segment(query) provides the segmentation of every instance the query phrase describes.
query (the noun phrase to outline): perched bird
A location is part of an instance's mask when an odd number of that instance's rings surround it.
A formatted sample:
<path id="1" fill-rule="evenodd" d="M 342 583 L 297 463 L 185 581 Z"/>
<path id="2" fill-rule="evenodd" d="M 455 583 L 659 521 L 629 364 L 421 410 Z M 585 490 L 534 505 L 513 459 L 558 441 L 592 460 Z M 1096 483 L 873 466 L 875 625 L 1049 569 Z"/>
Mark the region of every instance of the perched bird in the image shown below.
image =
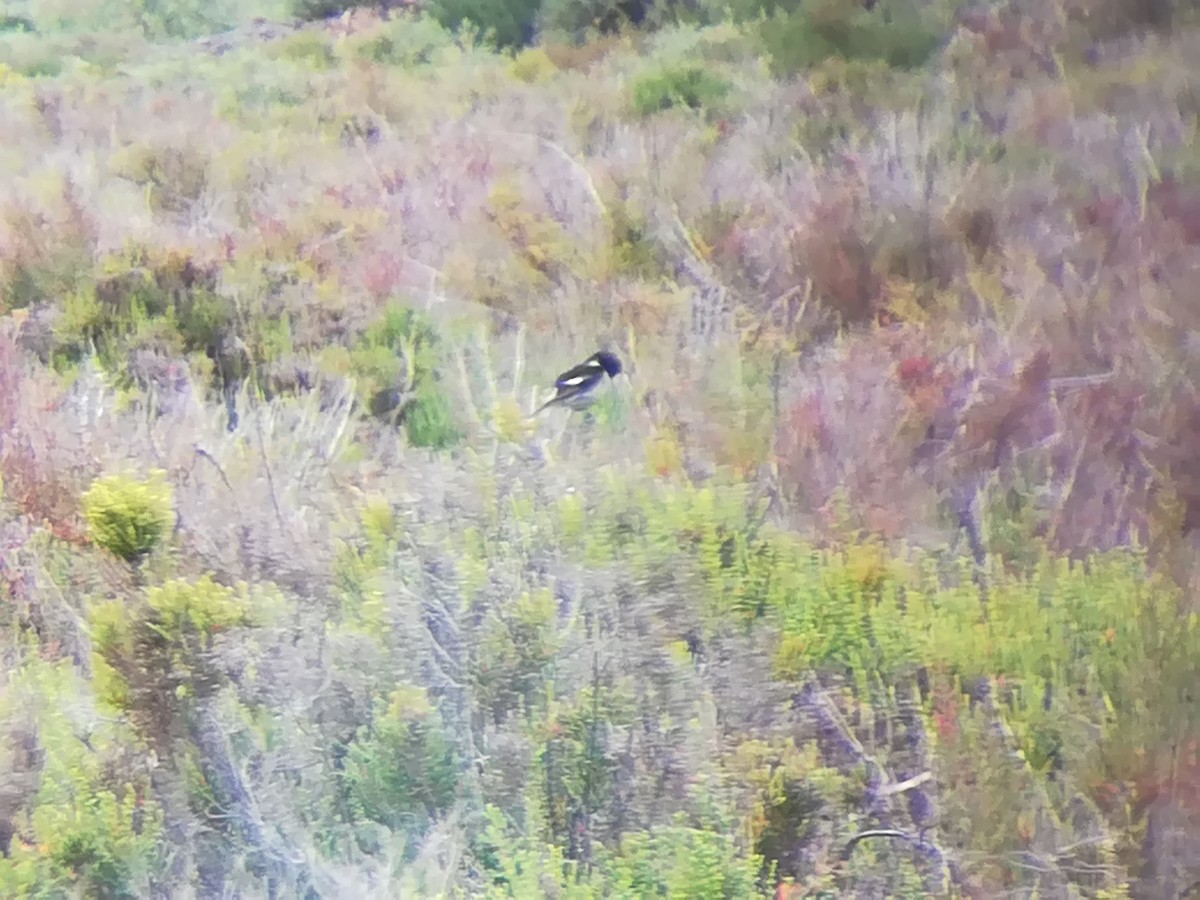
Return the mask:
<path id="1" fill-rule="evenodd" d="M 532 415 L 536 415 L 552 405 L 560 405 L 576 410 L 585 409 L 595 401 L 598 388 L 606 377 L 613 378 L 622 372 L 621 361 L 613 354 L 606 351 L 599 351 L 582 363 L 560 374 L 555 383 L 556 395 L 536 410 Z"/>

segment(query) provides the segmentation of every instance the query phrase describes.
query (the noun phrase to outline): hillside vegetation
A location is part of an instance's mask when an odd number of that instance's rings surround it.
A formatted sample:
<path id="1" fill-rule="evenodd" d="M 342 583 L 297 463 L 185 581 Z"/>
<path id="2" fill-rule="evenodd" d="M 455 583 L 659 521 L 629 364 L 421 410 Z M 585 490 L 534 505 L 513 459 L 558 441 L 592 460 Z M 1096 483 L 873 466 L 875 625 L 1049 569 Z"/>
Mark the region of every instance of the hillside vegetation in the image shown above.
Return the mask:
<path id="1" fill-rule="evenodd" d="M 1033 0 L 967 8 L 949 0 L 662 2 L 439 0 L 389 13 L 297 0 L 290 7 L 186 0 L 7 3 L 0 27 L 0 553 L 0 897 L 1176 897 L 1200 882 L 1200 67 L 1200 17 L 1190 1 Z M 626 367 L 589 416 L 555 409 L 530 420 L 558 374 L 603 346 Z"/>

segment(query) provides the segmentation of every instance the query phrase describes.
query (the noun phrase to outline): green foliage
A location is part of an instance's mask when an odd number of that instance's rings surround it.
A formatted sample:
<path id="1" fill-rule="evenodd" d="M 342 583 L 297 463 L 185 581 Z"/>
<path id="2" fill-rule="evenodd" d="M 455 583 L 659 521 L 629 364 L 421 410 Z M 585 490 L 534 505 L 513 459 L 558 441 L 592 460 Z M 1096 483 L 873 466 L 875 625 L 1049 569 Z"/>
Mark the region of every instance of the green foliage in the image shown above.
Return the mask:
<path id="1" fill-rule="evenodd" d="M 577 900 L 598 900 L 605 895 L 601 886 L 594 886 L 585 879 L 583 870 L 576 861 L 568 860 L 560 847 L 540 841 L 527 835 L 513 833 L 507 824 L 503 811 L 489 804 L 485 812 L 487 823 L 479 854 L 493 878 L 485 896 L 489 898 L 519 898 L 550 895 Z"/>
<path id="2" fill-rule="evenodd" d="M 331 69 L 335 62 L 335 57 L 330 39 L 323 34 L 313 31 L 304 31 L 293 35 L 280 44 L 278 51 L 281 58 L 305 64 L 318 72 Z"/>
<path id="3" fill-rule="evenodd" d="M 610 237 L 610 256 L 612 267 L 616 273 L 649 280 L 655 278 L 662 268 L 658 248 L 655 243 L 644 215 L 630 209 L 628 203 L 610 202 L 608 206 Z"/>
<path id="4" fill-rule="evenodd" d="M 116 709 L 128 709 L 133 701 L 130 685 L 108 660 L 120 661 L 133 658 L 135 652 L 134 641 L 134 632 L 131 626 L 126 605 L 117 599 L 94 605 L 89 613 L 90 625 L 94 649 L 93 666 L 93 685 L 96 696 L 103 702 Z"/>
<path id="5" fill-rule="evenodd" d="M 96 241 L 92 226 L 84 214 L 72 182 L 60 174 L 43 174 L 31 180 L 36 196 L 22 203 L 12 202 L 0 213 L 0 223 L 9 235 L 4 264 L 0 268 L 0 304 L 11 309 L 26 308 L 44 302 L 55 302 L 89 284 L 92 274 Z M 12 77 L 13 61 L 0 69 L 0 82 Z"/>
<path id="6" fill-rule="evenodd" d="M 543 679 L 546 668 L 561 649 L 561 637 L 556 626 L 556 605 L 551 591 L 545 589 L 522 595 L 508 610 L 493 612 L 481 635 L 474 671 L 475 688 L 481 707 L 489 711 L 494 721 L 500 722 L 512 711 L 529 706 L 542 697 L 545 686 Z"/>
<path id="7" fill-rule="evenodd" d="M 281 608 L 281 596 L 267 585 L 227 587 L 206 576 L 194 581 L 175 579 L 147 589 L 144 606 L 132 607 L 119 600 L 96 603 L 88 612 L 93 645 L 93 664 L 98 697 L 110 705 L 125 711 L 145 706 L 159 707 L 200 690 L 209 691 L 220 677 L 213 671 L 208 654 L 215 636 L 232 628 L 267 624 L 276 618 Z"/>
<path id="8" fill-rule="evenodd" d="M 807 679 L 813 672 L 849 679 L 862 696 L 879 697 L 922 667 L 946 673 L 962 686 L 993 679 L 1003 700 L 1006 719 L 1033 771 L 1098 771 L 1127 778 L 1137 759 L 1121 746 L 1129 734 L 1138 734 L 1140 745 L 1166 745 L 1183 721 L 1194 721 L 1178 691 L 1164 698 L 1161 685 L 1185 685 L 1200 653 L 1200 617 L 1180 614 L 1179 588 L 1149 575 L 1139 554 L 1114 552 L 1076 563 L 1042 556 L 1016 572 L 992 572 L 986 598 L 973 581 L 969 560 L 946 565 L 929 557 L 895 558 L 885 544 L 868 541 L 817 551 L 788 533 L 754 529 L 755 509 L 738 485 L 635 484 L 613 478 L 599 497 L 564 496 L 558 503 L 553 531 L 565 552 L 591 566 L 616 563 L 647 592 L 681 578 L 705 588 L 691 593 L 708 626 L 716 629 L 735 621 L 765 620 L 780 627 L 775 669 L 781 678 Z M 509 639 L 492 646 L 493 656 L 509 658 L 506 678 L 536 680 L 553 657 L 553 634 L 547 621 L 537 643 L 545 652 L 520 656 Z M 789 801 L 799 816 L 806 801 L 799 792 Z M 778 858 L 780 842 L 763 848 Z"/>
<path id="9" fill-rule="evenodd" d="M 756 792 L 752 810 L 747 818 L 754 849 L 778 878 L 802 878 L 809 874 L 804 848 L 820 827 L 820 820 L 834 805 L 836 799 L 846 791 L 848 779 L 833 768 L 822 767 L 819 748 L 814 743 L 799 749 L 792 739 L 771 742 L 752 739 L 737 744 L 727 766 L 734 780 L 753 786 Z"/>
<path id="10" fill-rule="evenodd" d="M 716 110 L 731 90 L 730 84 L 701 66 L 693 65 L 684 65 L 666 69 L 654 74 L 642 77 L 632 85 L 632 107 L 639 116 L 647 116 L 673 108 L 682 107 L 694 110 Z"/>
<path id="11" fill-rule="evenodd" d="M 419 836 L 454 803 L 459 785 L 460 762 L 436 711 L 429 702 L 422 688 L 402 685 L 394 690 L 370 728 L 363 728 L 349 747 L 345 768 L 344 785 L 352 808 L 368 819 L 412 837 Z"/>
<path id="12" fill-rule="evenodd" d="M 427 7 L 428 14 L 447 29 L 454 31 L 469 25 L 481 30 L 486 40 L 499 49 L 515 49 L 533 42 L 536 31 L 535 26 L 542 0 L 431 0 Z"/>
<path id="13" fill-rule="evenodd" d="M 355 58 L 367 60 L 384 65 L 412 68 L 433 62 L 440 50 L 453 45 L 452 36 L 439 24 L 428 16 L 420 15 L 414 18 L 408 17 L 394 20 L 382 28 L 360 38 L 352 35 L 347 41 L 345 53 Z"/>
<path id="14" fill-rule="evenodd" d="M 758 888 L 758 876 L 763 863 L 760 856 L 740 852 L 732 834 L 690 827 L 683 816 L 677 816 L 673 824 L 627 835 L 622 842 L 621 853 L 606 860 L 607 888 L 617 895 L 626 896 L 688 898 L 740 898 L 764 896 Z"/>
<path id="15" fill-rule="evenodd" d="M 169 39 L 189 39 L 216 32 L 230 27 L 238 21 L 239 5 L 229 0 L 144 0 L 132 0 L 127 6 L 126 15 L 131 15 L 147 38 L 154 40 Z"/>
<path id="16" fill-rule="evenodd" d="M 544 0 L 539 21 L 544 32 L 564 35 L 576 40 L 581 40 L 590 32 L 610 33 L 630 24 L 632 20 L 641 18 L 649 2 L 643 3 L 626 0 Z"/>
<path id="17" fill-rule="evenodd" d="M 430 379 L 422 384 L 404 418 L 405 431 L 410 443 L 414 446 L 437 450 L 450 448 L 460 443 L 464 437 L 464 432 L 458 423 L 458 419 L 447 396 L 437 385 L 436 379 Z"/>
<path id="18" fill-rule="evenodd" d="M 37 31 L 37 27 L 33 21 L 25 16 L 5 14 L 0 16 L 0 32 L 26 32 L 31 33 Z"/>
<path id="19" fill-rule="evenodd" d="M 130 476 L 115 475 L 98 478 L 83 496 L 84 511 L 93 541 L 129 563 L 139 563 L 158 545 L 173 523 L 173 493 L 162 471 L 155 470 L 146 480 L 137 480 Z"/>
<path id="20" fill-rule="evenodd" d="M 762 858 L 740 852 L 731 833 L 693 827 L 680 815 L 672 824 L 624 834 L 620 851 L 605 848 L 590 873 L 576 862 L 566 858 L 562 849 L 528 835 L 516 834 L 498 808 L 489 805 L 484 841 L 493 882 L 486 896 L 497 898 L 507 897 L 554 896 L 584 900 L 605 897 L 667 897 L 689 900 L 760 897 L 764 895 L 757 885 Z"/>
<path id="21" fill-rule="evenodd" d="M 689 483 L 613 483 L 597 508 L 588 512 L 587 528 L 580 528 L 580 501 L 566 496 L 560 504 L 561 530 L 567 550 L 578 550 L 591 566 L 617 561 L 650 590 L 686 573 L 698 574 L 707 590 L 697 598 L 699 613 L 719 620 L 731 614 L 752 617 L 767 599 L 753 594 L 760 580 L 759 568 L 771 562 L 761 546 L 747 539 L 748 514 L 753 511 L 744 483 L 712 483 L 700 486 Z"/>
<path id="22" fill-rule="evenodd" d="M 88 691 L 69 661 L 52 665 L 35 659 L 10 674 L 7 693 L 0 700 L 1 734 L 8 739 L 17 723 L 33 724 L 43 766 L 34 792 L 27 801 L 28 816 L 21 827 L 23 841 L 14 841 L 10 851 L 0 862 L 0 896 L 66 896 L 75 893 L 88 897 L 127 898 L 147 895 L 149 873 L 157 863 L 157 844 L 161 834 L 161 815 L 151 797 L 145 768 L 128 764 L 121 748 L 133 738 L 114 722 L 98 719 L 86 742 L 80 740 L 73 711 Z M 5 760 L 6 792 L 19 787 L 27 771 L 10 757 Z"/>
<path id="23" fill-rule="evenodd" d="M 205 576 L 194 582 L 181 579 L 172 580 L 149 589 L 146 598 L 149 609 L 156 613 L 156 624 L 166 637 L 177 640 L 184 634 L 195 633 L 207 640 L 218 632 L 249 623 L 266 609 L 256 609 L 244 588 L 241 594 Z"/>
<path id="24" fill-rule="evenodd" d="M 531 47 L 516 54 L 509 69 L 514 78 L 525 83 L 534 84 L 547 82 L 557 74 L 559 70 L 557 66 L 546 51 L 540 47 Z"/>
<path id="25" fill-rule="evenodd" d="M 181 353 L 207 352 L 214 345 L 219 334 L 231 326 L 234 316 L 231 300 L 216 293 L 216 274 L 212 268 L 198 264 L 189 254 L 130 244 L 123 252 L 105 259 L 100 276 L 64 297 L 63 314 L 55 326 L 54 362 L 62 369 L 95 352 L 101 363 L 118 374 L 118 383 L 129 386 L 125 365 L 128 350 L 141 345 Z"/>
<path id="26" fill-rule="evenodd" d="M 114 154 L 111 164 L 115 174 L 132 182 L 143 188 L 148 206 L 154 211 L 167 212 L 187 212 L 202 197 L 210 182 L 212 161 L 202 148 L 193 145 L 171 142 L 159 144 L 135 143 Z"/>
<path id="27" fill-rule="evenodd" d="M 427 316 L 408 306 L 393 304 L 386 309 L 380 320 L 368 328 L 358 346 L 351 354 L 351 361 L 357 376 L 368 379 L 374 387 L 397 383 L 405 387 L 417 384 L 432 374 L 438 362 L 440 339 L 434 326 Z"/>
<path id="28" fill-rule="evenodd" d="M 293 16 L 303 21 L 315 21 L 330 18 L 361 5 L 355 0 L 289 0 L 290 11 Z"/>
<path id="29" fill-rule="evenodd" d="M 454 408 L 438 380 L 437 369 L 441 356 L 441 337 L 428 317 L 411 308 L 397 304 L 389 307 L 380 321 L 370 327 L 350 356 L 350 367 L 359 380 L 371 411 L 381 417 L 398 416 L 404 424 L 409 441 L 415 446 L 444 450 L 459 443 L 463 436 Z"/>
<path id="30" fill-rule="evenodd" d="M 587 412 L 603 431 L 614 434 L 619 433 L 627 424 L 629 417 L 629 409 L 625 398 L 617 390 L 606 390 L 601 392 Z"/>
<path id="31" fill-rule="evenodd" d="M 385 577 L 391 572 L 397 550 L 396 520 L 390 505 L 378 498 L 366 502 L 360 513 L 362 539 L 356 542 L 342 542 L 334 566 L 334 575 L 341 601 L 344 620 L 350 627 L 358 629 L 380 641 L 384 641 L 389 632 L 384 592 Z"/>
<path id="32" fill-rule="evenodd" d="M 54 854 L 54 863 L 65 870 L 76 873 L 90 888 L 89 895 L 108 900 L 134 900 L 138 896 L 130 884 L 129 866 L 118 856 L 105 838 L 95 833 L 75 833 L 67 836 Z"/>
<path id="33" fill-rule="evenodd" d="M 796 74 L 833 57 L 845 60 L 881 61 L 891 68 L 912 69 L 923 65 L 943 40 L 948 28 L 948 8 L 902 2 L 879 2 L 869 11 L 860 5 L 822 0 L 803 0 L 789 9 L 778 8 L 759 25 L 759 36 L 769 55 L 773 71 L 779 75 Z"/>

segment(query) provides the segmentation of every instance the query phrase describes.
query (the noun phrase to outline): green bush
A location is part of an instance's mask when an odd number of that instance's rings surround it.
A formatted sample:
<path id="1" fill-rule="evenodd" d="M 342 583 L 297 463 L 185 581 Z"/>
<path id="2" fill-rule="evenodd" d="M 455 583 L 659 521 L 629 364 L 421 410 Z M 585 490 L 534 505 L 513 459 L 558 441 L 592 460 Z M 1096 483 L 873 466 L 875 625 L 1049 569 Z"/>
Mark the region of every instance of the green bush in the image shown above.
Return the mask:
<path id="1" fill-rule="evenodd" d="M 415 836 L 424 832 L 435 819 L 449 810 L 455 801 L 460 768 L 458 757 L 436 711 L 420 688 L 400 687 L 393 691 L 386 706 L 371 728 L 364 728 L 348 750 L 345 772 L 345 784 L 352 807 L 357 813 L 390 829 Z"/>
<path id="2" fill-rule="evenodd" d="M 547 668 L 561 649 L 561 639 L 556 629 L 556 606 L 551 592 L 546 589 L 523 594 L 516 599 L 506 617 L 494 616 L 484 625 L 479 641 L 473 675 L 474 687 L 480 707 L 488 712 L 494 721 L 500 722 L 516 709 L 535 705 L 545 688 L 544 680 Z"/>
<path id="3" fill-rule="evenodd" d="M 239 5 L 229 0 L 134 0 L 126 5 L 126 14 L 132 14 L 145 36 L 151 39 L 189 39 L 224 30 L 235 25 L 239 17 Z"/>
<path id="4" fill-rule="evenodd" d="M 489 805 L 486 811 L 487 824 L 478 855 L 494 879 L 486 897 L 564 896 L 579 899 L 609 897 L 746 898 L 763 896 L 757 884 L 762 864 L 761 856 L 739 852 L 734 836 L 725 830 L 691 827 L 681 815 L 672 824 L 623 834 L 619 851 L 602 848 L 595 866 L 586 868 L 567 858 L 561 847 L 541 841 L 536 836 L 514 834 L 501 810 Z"/>
<path id="5" fill-rule="evenodd" d="M 90 887 L 86 894 L 107 900 L 134 900 L 138 896 L 130 883 L 130 873 L 128 865 L 115 853 L 107 840 L 100 834 L 85 832 L 66 836 L 55 853 L 54 862 L 65 870 L 76 873 L 77 877 Z"/>
<path id="6" fill-rule="evenodd" d="M 361 5 L 357 0 L 290 0 L 289 7 L 291 14 L 302 21 L 315 21 L 336 16 Z"/>
<path id="7" fill-rule="evenodd" d="M 18 15 L 9 15 L 0 15 L 0 32 L 23 32 L 32 33 L 38 30 L 35 23 L 30 19 L 24 16 Z"/>
<path id="8" fill-rule="evenodd" d="M 209 188 L 212 171 L 212 159 L 198 146 L 181 143 L 137 143 L 121 149 L 113 155 L 110 165 L 114 174 L 143 187 L 149 208 L 157 212 L 187 212 L 196 204 Z"/>
<path id="9" fill-rule="evenodd" d="M 470 25 L 480 30 L 485 40 L 500 49 L 516 49 L 532 43 L 536 33 L 536 22 L 541 6 L 541 0 L 431 0 L 427 8 L 430 15 L 445 28 L 454 31 Z"/>
<path id="10" fill-rule="evenodd" d="M 681 66 L 644 77 L 633 84 L 632 103 L 634 111 L 639 115 L 646 116 L 676 107 L 684 107 L 695 110 L 715 108 L 731 90 L 729 83 L 698 66 Z"/>
<path id="11" fill-rule="evenodd" d="M 425 382 L 418 391 L 412 403 L 407 409 L 404 416 L 405 431 L 410 443 L 414 446 L 437 450 L 447 449 L 460 443 L 465 436 L 453 407 L 445 393 L 440 388 L 434 378 Z"/>
<path id="12" fill-rule="evenodd" d="M 99 277 L 90 277 L 87 283 L 64 295 L 62 317 L 55 323 L 53 360 L 61 370 L 94 353 L 105 367 L 117 373 L 118 378 L 127 378 L 126 363 L 129 349 L 150 344 L 157 349 L 183 353 L 206 352 L 233 322 L 234 312 L 232 301 L 216 292 L 217 278 L 215 265 L 199 263 L 186 252 L 168 251 L 131 244 L 125 250 L 106 259 Z"/>
<path id="13" fill-rule="evenodd" d="M 84 511 L 92 538 L 96 543 L 130 563 L 139 563 L 157 546 L 173 524 L 174 515 L 172 490 L 165 480 L 165 473 L 155 470 L 146 481 L 123 475 L 98 478 L 83 496 Z"/>
<path id="14" fill-rule="evenodd" d="M 686 817 L 679 815 L 673 824 L 627 835 L 622 840 L 621 852 L 608 860 L 605 866 L 609 890 L 616 896 L 706 898 L 714 897 L 741 898 L 762 896 L 756 885 L 763 860 L 756 855 L 740 853 L 733 834 L 691 827 L 686 822 Z"/>
<path id="15" fill-rule="evenodd" d="M 383 28 L 361 37 L 353 35 L 347 39 L 345 52 L 356 58 L 368 60 L 381 64 L 408 68 L 426 64 L 432 61 L 436 53 L 452 44 L 452 36 L 436 21 L 424 15 L 415 18 L 407 17 L 390 22 Z"/>
<path id="16" fill-rule="evenodd" d="M 410 390 L 433 373 L 438 361 L 440 338 L 431 320 L 423 314 L 410 307 L 397 303 L 388 307 L 381 318 L 366 330 L 357 348 L 351 351 L 350 363 L 356 377 L 368 381 L 370 389 L 396 385 L 405 390 Z"/>
<path id="17" fill-rule="evenodd" d="M 206 576 L 196 580 L 176 579 L 148 589 L 144 606 L 134 607 L 119 599 L 95 604 L 88 613 L 93 647 L 94 684 L 97 696 L 116 709 L 144 712 L 154 707 L 161 722 L 162 710 L 200 689 L 209 690 L 220 677 L 212 669 L 207 654 L 214 636 L 235 627 L 262 624 L 275 618 L 281 599 L 277 592 L 262 585 L 227 587 Z"/>
<path id="18" fill-rule="evenodd" d="M 589 32 L 612 33 L 627 25 L 637 25 L 643 22 L 649 3 L 632 0 L 544 0 L 539 24 L 545 32 L 565 35 L 575 40 L 582 40 Z"/>
<path id="19" fill-rule="evenodd" d="M 23 796 L 24 811 L 20 815 L 22 841 L 13 841 L 0 860 L 0 896 L 129 898 L 147 895 L 149 871 L 154 864 L 161 834 L 161 819 L 149 785 L 148 770 L 124 751 L 132 737 L 126 724 L 109 717 L 94 718 L 83 741 L 77 714 L 92 691 L 69 659 L 52 664 L 36 657 L 8 673 L 6 691 L 0 699 L 0 765 L 4 767 L 5 804 Z M 36 766 L 37 780 L 31 782 L 29 764 Z M 34 735 L 33 749 L 25 742 Z M 27 740 L 12 740 L 19 734 Z"/>
<path id="20" fill-rule="evenodd" d="M 923 65 L 943 41 L 949 27 L 949 11 L 936 6 L 919 8 L 907 3 L 880 3 L 869 11 L 855 4 L 837 3 L 826 0 L 803 0 L 794 9 L 776 8 L 759 26 L 759 37 L 767 51 L 773 72 L 782 76 L 804 71 L 834 56 L 846 60 L 879 60 L 894 68 L 913 69 Z"/>
<path id="21" fill-rule="evenodd" d="M 330 39 L 323 33 L 311 31 L 303 31 L 295 34 L 281 42 L 276 51 L 281 58 L 304 64 L 317 71 L 324 71 L 332 68 L 335 62 L 335 57 Z"/>
<path id="22" fill-rule="evenodd" d="M 393 419 L 403 424 L 410 442 L 415 446 L 442 450 L 458 443 L 463 435 L 453 408 L 438 380 L 437 369 L 441 354 L 441 337 L 428 317 L 409 307 L 396 304 L 386 310 L 381 320 L 368 329 L 359 344 L 350 354 L 350 367 L 358 380 L 369 411 L 378 418 Z"/>
<path id="23" fill-rule="evenodd" d="M 150 589 L 147 593 L 147 603 L 156 615 L 159 626 L 168 636 L 194 632 L 208 638 L 220 631 L 249 623 L 255 614 L 250 596 L 244 591 L 240 593 L 216 582 L 208 575 L 194 581 L 176 579 Z"/>

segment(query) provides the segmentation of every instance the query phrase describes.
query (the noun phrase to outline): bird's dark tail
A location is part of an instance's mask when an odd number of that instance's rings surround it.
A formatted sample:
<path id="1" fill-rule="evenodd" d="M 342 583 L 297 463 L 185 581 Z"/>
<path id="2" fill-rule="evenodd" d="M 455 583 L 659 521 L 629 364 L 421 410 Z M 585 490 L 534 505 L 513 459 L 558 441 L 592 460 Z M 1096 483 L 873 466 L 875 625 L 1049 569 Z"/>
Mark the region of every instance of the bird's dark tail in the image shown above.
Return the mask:
<path id="1" fill-rule="evenodd" d="M 556 404 L 560 398 L 554 397 L 543 404 L 526 418 L 530 419 L 534 418 L 548 408 Z"/>

